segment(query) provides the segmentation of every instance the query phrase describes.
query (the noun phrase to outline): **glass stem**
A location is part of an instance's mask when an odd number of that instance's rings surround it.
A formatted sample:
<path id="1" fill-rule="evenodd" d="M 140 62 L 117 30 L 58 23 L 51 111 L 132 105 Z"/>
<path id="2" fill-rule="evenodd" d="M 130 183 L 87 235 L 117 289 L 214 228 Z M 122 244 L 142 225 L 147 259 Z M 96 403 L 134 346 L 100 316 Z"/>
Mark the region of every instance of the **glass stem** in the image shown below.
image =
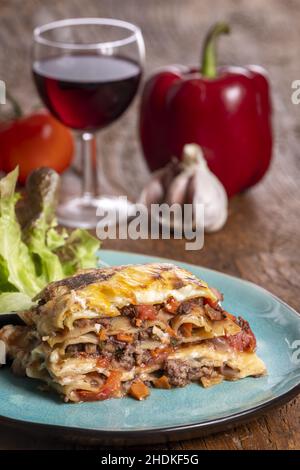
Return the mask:
<path id="1" fill-rule="evenodd" d="M 82 196 L 84 199 L 89 200 L 98 195 L 97 179 L 96 158 L 96 141 L 94 133 L 85 132 L 81 134 L 81 145 L 82 165 L 83 173 Z"/>

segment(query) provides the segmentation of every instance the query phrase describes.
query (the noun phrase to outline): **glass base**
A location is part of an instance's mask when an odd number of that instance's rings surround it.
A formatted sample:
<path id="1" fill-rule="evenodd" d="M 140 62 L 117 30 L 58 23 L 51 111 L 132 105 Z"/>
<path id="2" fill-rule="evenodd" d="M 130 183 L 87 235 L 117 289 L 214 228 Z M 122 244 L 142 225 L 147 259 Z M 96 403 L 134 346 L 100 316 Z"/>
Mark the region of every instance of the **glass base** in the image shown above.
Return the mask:
<path id="1" fill-rule="evenodd" d="M 91 196 L 86 197 L 76 197 L 62 202 L 57 209 L 57 214 L 58 222 L 66 227 L 92 229 L 96 227 L 99 222 L 105 217 L 105 224 L 110 225 L 116 224 L 116 219 L 118 223 L 126 221 L 133 213 L 135 205 L 128 201 L 126 197 L 121 197 L 103 196 L 95 198 Z"/>

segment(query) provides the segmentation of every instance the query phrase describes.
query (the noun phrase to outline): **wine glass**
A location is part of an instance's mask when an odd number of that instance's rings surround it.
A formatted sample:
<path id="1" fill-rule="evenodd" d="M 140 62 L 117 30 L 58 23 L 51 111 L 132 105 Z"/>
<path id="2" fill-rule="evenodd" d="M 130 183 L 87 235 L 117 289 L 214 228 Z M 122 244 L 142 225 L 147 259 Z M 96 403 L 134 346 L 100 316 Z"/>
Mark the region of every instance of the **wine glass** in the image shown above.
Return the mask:
<path id="1" fill-rule="evenodd" d="M 98 180 L 97 158 L 95 158 L 95 132 L 109 125 L 121 116 L 131 103 L 137 91 L 141 78 L 145 55 L 145 48 L 141 31 L 137 26 L 121 20 L 101 18 L 76 18 L 56 21 L 36 28 L 33 33 L 33 77 L 41 99 L 53 115 L 65 125 L 78 133 L 81 141 L 81 153 L 83 178 L 81 196 L 67 199 L 58 206 L 58 219 L 61 224 L 72 227 L 94 228 L 97 224 L 96 208 L 110 209 L 125 199 L 100 196 Z"/>

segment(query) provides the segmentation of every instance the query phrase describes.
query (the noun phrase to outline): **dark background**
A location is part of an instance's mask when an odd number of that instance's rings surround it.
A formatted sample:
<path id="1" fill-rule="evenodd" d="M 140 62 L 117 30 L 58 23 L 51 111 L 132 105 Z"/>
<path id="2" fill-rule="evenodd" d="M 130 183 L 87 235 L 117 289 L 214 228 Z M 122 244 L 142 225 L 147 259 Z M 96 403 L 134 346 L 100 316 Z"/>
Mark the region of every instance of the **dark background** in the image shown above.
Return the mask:
<path id="1" fill-rule="evenodd" d="M 272 167 L 263 181 L 255 187 L 231 200 L 229 218 L 225 228 L 214 234 L 206 235 L 204 249 L 198 252 L 186 252 L 182 240 L 158 241 L 110 241 L 104 243 L 104 247 L 159 255 L 200 264 L 248 279 L 262 285 L 299 310 L 299 290 L 300 206 L 299 199 L 300 107 L 291 103 L 291 82 L 300 78 L 300 2 L 296 0 L 99 0 L 0 0 L 0 79 L 5 80 L 7 87 L 18 99 L 27 113 L 39 103 L 31 78 L 30 63 L 30 49 L 32 29 L 36 26 L 57 19 L 86 16 L 115 17 L 136 23 L 142 28 L 146 44 L 147 61 L 146 76 L 155 68 L 170 63 L 197 64 L 200 60 L 200 44 L 209 25 L 217 20 L 227 20 L 232 26 L 231 38 L 223 37 L 219 45 L 220 63 L 239 64 L 258 63 L 269 71 L 273 94 L 275 146 Z M 260 419 L 231 431 L 202 439 L 169 445 L 173 449 L 300 449 L 300 401 L 296 399 L 286 405 L 268 413 Z M 103 132 L 99 142 L 103 160 L 103 188 L 116 193 L 126 193 L 132 198 L 137 197 L 149 175 L 138 142 L 136 127 L 138 99 L 122 119 Z M 63 444 L 59 441 L 41 439 L 23 433 L 0 429 L 0 448 L 77 448 L 77 444 Z"/>

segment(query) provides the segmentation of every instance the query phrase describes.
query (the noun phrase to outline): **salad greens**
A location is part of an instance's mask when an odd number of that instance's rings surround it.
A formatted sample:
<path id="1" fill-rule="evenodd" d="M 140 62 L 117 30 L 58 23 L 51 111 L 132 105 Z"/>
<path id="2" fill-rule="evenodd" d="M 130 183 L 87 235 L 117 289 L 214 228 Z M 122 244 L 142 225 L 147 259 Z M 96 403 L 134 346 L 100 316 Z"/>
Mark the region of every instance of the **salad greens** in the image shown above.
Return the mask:
<path id="1" fill-rule="evenodd" d="M 101 243 L 86 230 L 77 229 L 70 233 L 63 229 L 58 229 L 55 213 L 59 183 L 59 176 L 55 171 L 48 168 L 41 168 L 32 172 L 27 181 L 26 188 L 26 196 L 22 198 L 15 190 L 18 176 L 18 167 L 0 180 L 0 314 L 29 308 L 32 304 L 32 300 L 48 283 L 73 274 L 79 269 L 96 267 L 97 261 L 96 253 Z"/>

